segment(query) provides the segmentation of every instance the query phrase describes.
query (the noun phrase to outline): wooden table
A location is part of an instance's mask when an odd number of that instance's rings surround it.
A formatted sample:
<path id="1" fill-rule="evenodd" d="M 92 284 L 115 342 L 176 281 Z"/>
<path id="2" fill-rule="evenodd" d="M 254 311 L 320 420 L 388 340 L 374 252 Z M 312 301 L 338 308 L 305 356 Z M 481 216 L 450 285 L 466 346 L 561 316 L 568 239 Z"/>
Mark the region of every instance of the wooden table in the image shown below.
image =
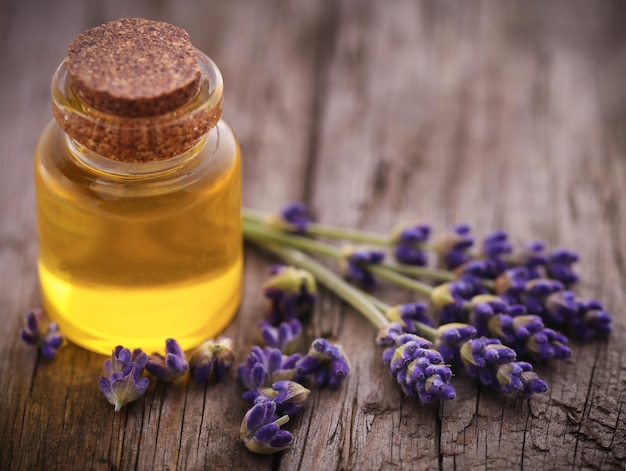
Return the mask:
<path id="1" fill-rule="evenodd" d="M 0 190 L 0 469 L 193 469 L 582 469 L 623 470 L 626 460 L 626 201 L 626 9 L 620 1 L 339 1 L 152 1 L 12 0 L 0 4 L 0 135 L 2 163 Z M 399 220 L 429 221 L 438 232 L 457 222 L 470 222 L 479 236 L 502 227 L 517 241 L 545 240 L 551 247 L 563 245 L 580 251 L 581 296 L 600 298 L 614 317 L 614 332 L 608 340 L 574 344 L 571 360 L 535 367 L 551 390 L 531 398 L 505 398 L 459 373 L 454 380 L 458 399 L 426 407 L 404 397 L 385 370 L 372 328 L 359 314 L 323 290 L 315 317 L 306 329 L 309 340 L 320 335 L 342 344 L 352 361 L 353 373 L 338 391 L 314 390 L 305 411 L 288 426 L 296 436 L 292 449 L 272 457 L 249 454 L 238 439 L 240 421 L 246 409 L 234 372 L 223 384 L 203 388 L 190 384 L 152 385 L 146 396 L 116 414 L 97 388 L 104 358 L 69 344 L 52 363 L 43 360 L 17 338 L 24 312 L 39 303 L 36 273 L 36 232 L 32 164 L 37 137 L 51 117 L 48 81 L 71 40 L 84 29 L 126 15 L 166 20 L 188 29 L 194 43 L 219 63 L 227 85 L 225 115 L 239 134 L 244 156 L 244 204 L 262 210 L 274 210 L 295 199 L 310 202 L 323 222 L 384 233 Z M 245 297 L 236 320 L 226 331 L 236 342 L 237 359 L 242 362 L 256 335 L 253 328 L 265 310 L 260 286 L 273 259 L 252 247 L 246 249 Z M 383 285 L 376 293 L 391 303 L 413 299 L 409 293 Z"/>

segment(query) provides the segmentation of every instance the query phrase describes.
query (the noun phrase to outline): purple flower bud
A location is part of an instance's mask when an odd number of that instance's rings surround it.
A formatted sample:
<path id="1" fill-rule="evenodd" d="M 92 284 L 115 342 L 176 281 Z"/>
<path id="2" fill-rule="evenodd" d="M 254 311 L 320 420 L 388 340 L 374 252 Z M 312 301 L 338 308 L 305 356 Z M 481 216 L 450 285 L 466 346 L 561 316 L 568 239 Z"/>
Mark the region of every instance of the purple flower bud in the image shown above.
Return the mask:
<path id="1" fill-rule="evenodd" d="M 383 251 L 371 249 L 359 248 L 350 247 L 345 250 L 345 273 L 347 278 L 365 289 L 372 289 L 375 285 L 375 278 L 367 269 L 367 265 L 372 264 L 379 264 L 383 261 L 385 254 Z"/>
<path id="2" fill-rule="evenodd" d="M 578 281 L 578 276 L 573 270 L 572 265 L 578 261 L 578 253 L 566 249 L 555 249 L 548 257 L 546 265 L 546 270 L 549 277 L 558 280 L 568 287 Z"/>
<path id="3" fill-rule="evenodd" d="M 471 325 L 459 323 L 448 323 L 437 328 L 437 337 L 434 343 L 435 347 L 440 353 L 445 361 L 452 364 L 457 364 L 461 362 L 460 353 L 460 345 L 475 337 L 477 333 L 475 328 Z"/>
<path id="4" fill-rule="evenodd" d="M 529 270 L 525 267 L 517 267 L 504 271 L 495 281 L 495 291 L 497 294 L 515 297 L 519 296 L 526 288 L 527 281 L 529 280 Z"/>
<path id="5" fill-rule="evenodd" d="M 269 222 L 272 227 L 297 234 L 305 234 L 308 228 L 313 221 L 309 208 L 305 203 L 299 202 L 293 202 L 284 207 L 280 214 L 273 217 Z"/>
<path id="6" fill-rule="evenodd" d="M 166 339 L 165 357 L 158 353 L 153 353 L 148 359 L 146 366 L 147 371 L 155 376 L 161 381 L 168 382 L 172 382 L 186 373 L 189 367 L 185 357 L 184 353 L 174 338 Z"/>
<path id="7" fill-rule="evenodd" d="M 411 265 L 424 266 L 427 264 L 427 255 L 423 245 L 428 241 L 430 235 L 431 227 L 427 225 L 413 225 L 397 230 L 392 237 L 395 245 L 394 250 L 394 256 L 399 263 Z"/>
<path id="8" fill-rule="evenodd" d="M 340 346 L 331 344 L 325 339 L 319 338 L 314 340 L 308 353 L 297 362 L 297 372 L 302 375 L 312 375 L 315 384 L 319 387 L 329 386 L 333 389 L 337 389 L 343 380 L 350 372 L 350 365 L 347 357 Z"/>
<path id="9" fill-rule="evenodd" d="M 466 304 L 466 300 L 470 299 L 475 293 L 475 288 L 473 284 L 464 280 L 452 282 L 446 282 L 434 287 L 431 293 L 431 300 L 435 309 L 439 310 L 441 323 L 462 322 L 465 317 L 464 309 Z"/>
<path id="10" fill-rule="evenodd" d="M 439 258 L 440 264 L 446 268 L 451 270 L 471 260 L 471 256 L 467 252 L 470 247 L 474 244 L 474 240 L 471 234 L 470 226 L 463 224 L 452 227 L 451 232 L 441 236 L 436 240 L 435 245 Z"/>
<path id="11" fill-rule="evenodd" d="M 528 272 L 529 279 L 540 278 L 542 277 L 542 267 L 544 267 L 547 262 L 547 256 L 545 253 L 545 246 L 541 241 L 536 241 L 529 244 L 521 250 L 514 252 L 511 257 L 511 261 L 513 265 L 526 268 Z"/>
<path id="12" fill-rule="evenodd" d="M 547 390 L 547 386 L 532 370 L 532 364 L 516 361 L 516 354 L 514 350 L 501 344 L 499 340 L 482 337 L 477 339 L 470 340 L 461 347 L 461 356 L 467 372 L 470 376 L 479 378 L 482 384 L 496 388 L 506 394 L 517 392 L 523 392 L 529 395 Z"/>
<path id="13" fill-rule="evenodd" d="M 449 383 L 452 373 L 448 365 L 444 365 L 444 360 L 439 352 L 431 348 L 432 344 L 424 339 L 414 336 L 415 339 L 386 349 L 383 355 L 384 362 L 388 365 L 391 375 L 399 384 L 406 396 L 418 396 L 421 403 L 425 404 L 437 399 L 446 400 L 455 398 L 455 391 Z"/>
<path id="14" fill-rule="evenodd" d="M 269 347 L 262 348 L 257 346 L 252 347 L 245 363 L 239 366 L 238 374 L 240 382 L 245 389 L 252 390 L 258 389 L 262 387 L 269 387 L 272 383 L 282 380 L 294 380 L 299 382 L 297 375 L 296 364 L 301 357 L 300 353 L 289 356 L 284 355 L 281 351 L 277 349 Z"/>
<path id="15" fill-rule="evenodd" d="M 488 278 L 494 279 L 503 272 L 507 267 L 507 263 L 501 258 L 505 255 L 507 255 L 512 252 L 512 247 L 508 240 L 508 235 L 505 231 L 499 230 L 500 231 L 495 231 L 485 237 L 482 246 L 482 254 L 489 262 L 490 271 L 488 273 Z"/>
<path id="16" fill-rule="evenodd" d="M 189 362 L 191 376 L 196 384 L 201 384 L 209 379 L 218 382 L 222 380 L 234 363 L 233 343 L 229 337 L 221 337 L 216 340 L 218 341 L 208 340 L 204 342 L 193 352 Z"/>
<path id="17" fill-rule="evenodd" d="M 147 362 L 147 356 L 139 349 L 134 350 L 132 354 L 129 349 L 118 346 L 112 352 L 111 359 L 106 361 L 104 365 L 106 371 L 109 377 L 104 376 L 100 377 L 99 382 L 101 390 L 103 394 L 110 404 L 114 405 L 116 413 L 125 405 L 137 399 L 145 393 L 149 384 L 149 379 L 141 376 Z"/>
<path id="18" fill-rule="evenodd" d="M 375 342 L 380 347 L 388 347 L 396 344 L 396 339 L 401 335 L 405 333 L 403 327 L 399 324 L 395 322 L 392 322 L 385 327 L 383 327 L 378 333 Z"/>
<path id="19" fill-rule="evenodd" d="M 395 306 L 389 309 L 385 313 L 385 315 L 390 322 L 398 323 L 402 327 L 405 332 L 418 333 L 420 324 L 431 326 L 433 325 L 433 320 L 429 317 L 427 307 L 424 303 L 409 303 Z"/>
<path id="20" fill-rule="evenodd" d="M 484 259 L 480 260 L 471 260 L 455 268 L 454 271 L 459 277 L 470 278 L 496 279 L 506 268 L 498 259 Z"/>
<path id="21" fill-rule="evenodd" d="M 39 347 L 42 354 L 46 359 L 51 359 L 55 356 L 57 351 L 65 342 L 64 336 L 60 333 L 58 324 L 55 322 L 50 322 L 49 323 L 41 309 L 34 309 L 25 313 L 24 321 L 25 325 L 20 331 L 20 337 L 26 344 Z"/>
<path id="22" fill-rule="evenodd" d="M 595 336 L 606 336 L 612 331 L 612 317 L 608 312 L 604 311 L 601 303 L 596 300 L 591 300 L 587 301 L 578 301 L 578 315 L 572 318 L 569 326 L 574 337 L 580 340 L 587 340 Z"/>
<path id="23" fill-rule="evenodd" d="M 264 294 L 271 304 L 268 319 L 271 325 L 277 325 L 283 322 L 306 317 L 312 312 L 315 305 L 317 293 L 316 281 L 312 274 L 305 270 L 294 267 L 276 265 L 271 268 L 271 276 L 264 286 Z"/>
<path id="24" fill-rule="evenodd" d="M 265 321 L 261 321 L 258 326 L 259 333 L 263 344 L 268 347 L 277 348 L 287 354 L 293 353 L 296 351 L 301 339 L 302 329 L 301 323 L 296 319 L 292 319 L 286 322 L 281 322 L 276 328 Z"/>
<path id="25" fill-rule="evenodd" d="M 258 454 L 271 454 L 288 448 L 294 438 L 291 433 L 280 428 L 283 425 L 288 422 L 289 418 L 286 414 L 280 417 L 276 413 L 277 407 L 275 401 L 264 401 L 254 405 L 245 415 L 240 428 L 240 435 L 247 449 Z"/>
<path id="26" fill-rule="evenodd" d="M 273 383 L 272 386 L 246 392 L 243 397 L 250 402 L 259 403 L 273 400 L 276 404 L 278 413 L 285 414 L 291 417 L 295 416 L 304 406 L 311 391 L 297 382 L 284 380 Z"/>

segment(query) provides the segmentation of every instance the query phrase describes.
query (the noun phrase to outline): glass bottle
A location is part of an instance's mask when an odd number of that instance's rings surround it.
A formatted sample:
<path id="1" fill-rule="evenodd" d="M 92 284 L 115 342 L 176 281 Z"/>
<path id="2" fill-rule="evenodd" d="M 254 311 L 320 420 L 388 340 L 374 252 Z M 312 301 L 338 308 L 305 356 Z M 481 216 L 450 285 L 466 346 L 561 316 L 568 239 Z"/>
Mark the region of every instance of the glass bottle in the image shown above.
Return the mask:
<path id="1" fill-rule="evenodd" d="M 71 43 L 68 56 L 55 72 L 52 83 L 52 102 L 55 119 L 45 128 L 36 150 L 35 167 L 39 242 L 38 264 L 43 306 L 49 317 L 58 322 L 67 339 L 90 350 L 109 355 L 116 345 L 162 352 L 167 338 L 175 338 L 183 349 L 189 349 L 220 332 L 233 319 L 240 301 L 242 272 L 241 199 L 240 147 L 230 126 L 221 118 L 223 85 L 218 67 L 205 55 L 193 48 L 185 31 L 165 23 L 138 19 L 123 19 L 88 30 Z"/>

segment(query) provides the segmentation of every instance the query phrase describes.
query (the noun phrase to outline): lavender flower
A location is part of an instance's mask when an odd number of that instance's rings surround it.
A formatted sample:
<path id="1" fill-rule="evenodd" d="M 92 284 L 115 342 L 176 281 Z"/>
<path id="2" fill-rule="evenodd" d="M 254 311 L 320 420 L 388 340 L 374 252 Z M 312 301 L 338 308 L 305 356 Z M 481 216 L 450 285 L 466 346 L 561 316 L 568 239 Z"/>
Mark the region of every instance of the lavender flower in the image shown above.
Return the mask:
<path id="1" fill-rule="evenodd" d="M 423 303 L 415 302 L 417 303 L 408 303 L 395 306 L 389 309 L 385 313 L 385 315 L 390 322 L 395 322 L 402 326 L 403 330 L 410 333 L 419 333 L 419 324 L 430 326 L 434 324 L 433 320 L 428 316 L 427 306 Z"/>
<path id="2" fill-rule="evenodd" d="M 346 276 L 351 280 L 365 289 L 372 289 L 375 284 L 375 278 L 367 269 L 367 264 L 380 264 L 383 260 L 385 255 L 383 251 L 371 249 L 359 248 L 350 247 L 346 249 L 345 254 L 346 267 L 345 268 Z"/>
<path id="3" fill-rule="evenodd" d="M 271 276 L 264 286 L 264 295 L 270 301 L 269 323 L 275 325 L 293 319 L 306 317 L 312 312 L 316 300 L 317 290 L 315 278 L 305 270 L 293 267 L 277 265 L 271 268 Z"/>
<path id="4" fill-rule="evenodd" d="M 129 349 L 117 346 L 112 353 L 111 359 L 107 360 L 104 365 L 106 371 L 109 377 L 104 376 L 100 377 L 99 382 L 101 390 L 108 401 L 115 406 L 116 413 L 125 405 L 137 399 L 145 393 L 149 384 L 149 379 L 141 376 L 147 362 L 147 356 L 139 349 L 135 349 L 132 354 Z"/>
<path id="5" fill-rule="evenodd" d="M 441 236 L 436 240 L 435 245 L 437 251 L 439 255 L 439 260 L 441 265 L 451 270 L 471 260 L 471 256 L 467 252 L 470 247 L 474 244 L 474 240 L 471 234 L 471 230 L 469 226 L 464 224 L 453 226 L 450 232 Z"/>
<path id="6" fill-rule="evenodd" d="M 380 347 L 386 347 L 395 346 L 398 338 L 402 335 L 406 333 L 400 323 L 392 322 L 384 327 L 380 329 L 374 342 Z"/>
<path id="7" fill-rule="evenodd" d="M 547 261 L 547 257 L 545 253 L 545 245 L 539 241 L 528 243 L 522 250 L 515 251 L 510 258 L 512 264 L 516 266 L 523 267 L 528 271 L 528 279 L 541 278 L 543 274 L 542 266 L 544 268 Z"/>
<path id="8" fill-rule="evenodd" d="M 448 323 L 437 328 L 437 336 L 434 342 L 434 347 L 442 356 L 445 362 L 458 365 L 461 361 L 460 352 L 460 346 L 464 343 L 475 337 L 477 333 L 476 329 L 471 325 L 460 323 Z"/>
<path id="9" fill-rule="evenodd" d="M 466 342 L 461 348 L 461 357 L 469 376 L 479 378 L 482 384 L 496 388 L 506 394 L 517 392 L 524 392 L 529 396 L 533 394 L 547 391 L 547 385 L 532 371 L 532 367 L 529 363 L 516 361 L 516 354 L 514 350 L 501 344 L 499 340 L 482 337 Z"/>
<path id="10" fill-rule="evenodd" d="M 300 354 L 293 354 L 289 356 L 284 355 L 280 350 L 269 347 L 262 348 L 257 346 L 253 346 L 250 351 L 245 364 L 239 366 L 238 374 L 240 382 L 245 389 L 250 390 L 254 390 L 264 387 L 269 387 L 272 383 L 282 380 L 299 380 L 297 374 L 296 365 L 301 356 Z"/>
<path id="11" fill-rule="evenodd" d="M 482 259 L 480 260 L 471 260 L 455 268 L 454 272 L 464 279 L 470 277 L 474 278 L 495 279 L 501 274 L 504 269 L 504 267 L 501 261 L 496 259 Z"/>
<path id="12" fill-rule="evenodd" d="M 172 382 L 186 373 L 189 367 L 185 357 L 184 353 L 174 338 L 166 339 L 165 357 L 158 353 L 153 353 L 148 359 L 146 366 L 147 371 L 152 374 L 160 380 L 166 382 Z"/>
<path id="13" fill-rule="evenodd" d="M 508 235 L 505 231 L 499 230 L 487 235 L 483 240 L 482 249 L 483 256 L 489 259 L 495 259 L 499 260 L 501 256 L 508 254 L 512 252 L 512 247 L 508 240 Z"/>
<path id="14" fill-rule="evenodd" d="M 191 357 L 189 362 L 191 378 L 198 384 L 203 384 L 208 378 L 220 382 L 234 364 L 233 341 L 228 337 L 219 337 L 217 341 L 207 340 L 200 345 L 194 352 Z"/>
<path id="15" fill-rule="evenodd" d="M 394 255 L 397 261 L 404 264 L 423 266 L 427 265 L 427 255 L 424 249 L 424 244 L 428 241 L 431 231 L 431 227 L 427 225 L 413 225 L 396 231 L 392 238 L 394 245 Z"/>
<path id="16" fill-rule="evenodd" d="M 297 362 L 297 372 L 302 375 L 312 375 L 314 383 L 319 387 L 324 387 L 329 386 L 333 389 L 337 389 L 343 380 L 350 372 L 350 365 L 347 357 L 340 346 L 331 344 L 325 339 L 319 338 L 314 340 L 308 353 Z"/>
<path id="17" fill-rule="evenodd" d="M 293 202 L 284 207 L 280 213 L 269 220 L 269 225 L 275 228 L 302 235 L 305 234 L 309 226 L 313 221 L 309 208 L 304 202 Z"/>
<path id="18" fill-rule="evenodd" d="M 265 387 L 255 390 L 247 392 L 244 396 L 245 399 L 256 404 L 263 402 L 271 401 L 276 402 L 277 412 L 293 417 L 302 409 L 308 398 L 311 391 L 299 383 L 292 381 L 284 380 L 273 383 L 270 387 Z"/>
<path id="19" fill-rule="evenodd" d="M 263 344 L 269 347 L 276 348 L 287 354 L 294 353 L 297 349 L 298 344 L 300 343 L 302 331 L 302 324 L 296 319 L 292 319 L 286 322 L 282 322 L 276 327 L 274 327 L 266 321 L 261 321 L 258 326 L 259 333 Z"/>
<path id="20" fill-rule="evenodd" d="M 441 323 L 462 322 L 465 316 L 464 309 L 466 305 L 466 300 L 470 299 L 475 293 L 475 288 L 474 284 L 466 280 L 459 280 L 459 281 L 443 283 L 433 288 L 431 295 L 431 300 L 435 308 L 440 314 L 440 319 Z"/>
<path id="21" fill-rule="evenodd" d="M 26 344 L 39 347 L 42 354 L 46 359 L 51 359 L 55 356 L 57 351 L 65 342 L 64 336 L 60 333 L 58 324 L 55 322 L 48 322 L 44 314 L 41 309 L 34 309 L 25 313 L 25 326 L 20 331 L 20 337 Z"/>
<path id="22" fill-rule="evenodd" d="M 594 336 L 605 336 L 609 334 L 612 329 L 611 325 L 612 321 L 611 315 L 603 310 L 602 304 L 596 300 L 591 300 L 587 301 L 578 301 L 578 316 L 572 319 L 570 325 L 570 329 L 576 339 L 583 340 L 587 340 Z"/>
<path id="23" fill-rule="evenodd" d="M 570 286 L 578 281 L 578 276 L 574 271 L 572 267 L 573 264 L 578 261 L 578 253 L 566 249 L 556 249 L 549 255 L 545 266 L 548 276 L 561 282 L 566 286 Z"/>
<path id="24" fill-rule="evenodd" d="M 554 359 L 568 359 L 571 355 L 567 337 L 551 329 L 545 327 L 540 317 L 535 315 L 522 315 L 514 317 L 506 314 L 498 314 L 488 321 L 490 335 L 499 339 L 513 348 L 519 355 L 530 355 L 534 360 L 544 361 Z"/>
<path id="25" fill-rule="evenodd" d="M 498 276 L 495 281 L 495 292 L 498 294 L 505 295 L 514 298 L 518 297 L 526 288 L 526 284 L 530 277 L 529 269 L 525 267 L 516 267 L 507 270 Z"/>
<path id="26" fill-rule="evenodd" d="M 247 449 L 258 454 L 271 454 L 288 448 L 294 438 L 290 432 L 282 430 L 279 428 L 290 420 L 286 414 L 280 417 L 276 414 L 277 406 L 274 401 L 264 401 L 254 405 L 245 415 L 240 428 L 240 435 Z"/>
<path id="27" fill-rule="evenodd" d="M 388 348 L 383 353 L 383 360 L 390 370 L 392 376 L 400 385 L 404 393 L 408 396 L 417 396 L 423 405 L 437 399 L 446 400 L 455 399 L 455 391 L 449 383 L 452 376 L 452 372 L 449 366 L 444 364 L 444 360 L 439 352 L 431 348 L 432 344 L 427 340 L 412 334 L 397 337 L 396 345 Z"/>

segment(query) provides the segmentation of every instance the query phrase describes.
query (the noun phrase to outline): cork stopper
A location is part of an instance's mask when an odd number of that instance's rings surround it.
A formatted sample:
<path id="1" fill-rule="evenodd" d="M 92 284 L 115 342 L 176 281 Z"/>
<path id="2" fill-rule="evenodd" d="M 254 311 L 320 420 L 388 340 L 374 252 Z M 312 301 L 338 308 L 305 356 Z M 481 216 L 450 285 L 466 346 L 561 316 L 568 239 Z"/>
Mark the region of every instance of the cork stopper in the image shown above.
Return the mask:
<path id="1" fill-rule="evenodd" d="M 70 44 L 66 61 L 69 76 L 75 91 L 82 100 L 100 111 L 126 117 L 152 116 L 165 113 L 177 108 L 189 101 L 198 91 L 201 72 L 188 34 L 182 29 L 167 23 L 137 18 L 125 18 L 98 26 L 82 33 Z"/>
<path id="2" fill-rule="evenodd" d="M 137 18 L 125 18 L 95 27 L 79 35 L 69 47 L 67 57 L 57 70 L 53 79 L 52 94 L 53 113 L 60 127 L 74 140 L 90 151 L 113 160 L 136 163 L 170 158 L 183 153 L 193 147 L 218 121 L 221 114 L 223 85 L 220 72 L 211 60 L 193 47 L 187 33 L 182 29 L 166 23 Z"/>

